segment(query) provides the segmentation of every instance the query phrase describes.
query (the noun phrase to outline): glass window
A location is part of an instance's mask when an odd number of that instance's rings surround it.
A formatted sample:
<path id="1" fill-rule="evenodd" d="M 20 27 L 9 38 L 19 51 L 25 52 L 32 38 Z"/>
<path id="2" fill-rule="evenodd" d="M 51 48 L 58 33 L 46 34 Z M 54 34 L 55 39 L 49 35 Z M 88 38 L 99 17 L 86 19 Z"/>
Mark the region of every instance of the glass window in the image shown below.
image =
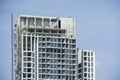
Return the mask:
<path id="1" fill-rule="evenodd" d="M 53 70 L 51 70 L 51 73 L 53 73 Z"/>
<path id="2" fill-rule="evenodd" d="M 43 36 L 42 41 L 45 41 L 45 38 Z"/>
<path id="3" fill-rule="evenodd" d="M 31 69 L 29 68 L 26 70 L 29 72 L 31 72 Z"/>
<path id="4" fill-rule="evenodd" d="M 84 72 L 87 72 L 87 68 L 84 68 Z"/>
<path id="5" fill-rule="evenodd" d="M 72 45 L 72 48 L 75 48 L 76 46 L 77 45 Z"/>
<path id="6" fill-rule="evenodd" d="M 58 42 L 58 38 L 55 38 L 55 42 Z"/>
<path id="7" fill-rule="evenodd" d="M 33 58 L 34 57 L 34 53 L 32 53 Z"/>
<path id="8" fill-rule="evenodd" d="M 58 50 L 54 49 L 54 53 L 58 52 L 56 51 Z"/>
<path id="9" fill-rule="evenodd" d="M 45 61 L 45 59 L 42 59 L 43 64 Z"/>
<path id="10" fill-rule="evenodd" d="M 60 49 L 57 49 L 57 53 L 60 53 Z"/>
<path id="11" fill-rule="evenodd" d="M 24 63 L 24 67 L 28 66 L 27 65 L 27 63 Z"/>
<path id="12" fill-rule="evenodd" d="M 34 74 L 34 70 L 33 68 L 33 72 Z"/>
<path id="13" fill-rule="evenodd" d="M 51 41 L 54 41 L 52 37 L 51 36 Z"/>
<path id="14" fill-rule="evenodd" d="M 27 56 L 31 56 L 31 52 L 29 52 L 28 51 Z"/>
<path id="15" fill-rule="evenodd" d="M 50 41 L 50 37 L 47 37 L 47 41 Z"/>
<path id="16" fill-rule="evenodd" d="M 45 52 L 45 48 L 44 49 L 43 47 L 42 52 Z"/>
<path id="17" fill-rule="evenodd" d="M 76 62 L 76 60 L 73 60 L 72 63 L 75 64 Z"/>
<path id="18" fill-rule="evenodd" d="M 90 56 L 90 52 L 88 52 L 88 56 Z"/>
<path id="19" fill-rule="evenodd" d="M 72 58 L 75 59 L 76 59 L 76 55 L 73 55 Z"/>
<path id="20" fill-rule="evenodd" d="M 81 74 L 79 74 L 79 78 L 81 78 Z"/>
<path id="21" fill-rule="evenodd" d="M 90 72 L 90 68 L 88 68 L 88 72 Z"/>
<path id="22" fill-rule="evenodd" d="M 41 74 L 39 74 L 39 78 L 41 78 Z"/>
<path id="23" fill-rule="evenodd" d="M 50 54 L 50 57 L 53 58 L 53 54 Z"/>
<path id="24" fill-rule="evenodd" d="M 49 78 L 49 75 L 46 75 L 46 78 Z"/>
<path id="25" fill-rule="evenodd" d="M 90 58 L 88 58 L 88 62 L 90 62 Z"/>
<path id="26" fill-rule="evenodd" d="M 84 66 L 87 66 L 87 64 L 88 63 L 84 62 Z"/>
<path id="27" fill-rule="evenodd" d="M 34 64 L 33 62 L 33 66 L 34 68 Z"/>
<path id="28" fill-rule="evenodd" d="M 81 64 L 79 64 L 78 66 L 80 69 L 81 65 Z"/>
<path id="29" fill-rule="evenodd" d="M 63 42 L 66 40 L 63 38 L 62 41 Z"/>
<path id="30" fill-rule="evenodd" d="M 69 47 L 67 43 L 66 46 L 67 49 Z"/>
<path id="31" fill-rule="evenodd" d="M 53 65 L 55 69 L 56 67 L 57 69 L 57 65 Z"/>
<path id="32" fill-rule="evenodd" d="M 91 52 L 91 56 L 93 56 L 93 52 Z"/>
<path id="33" fill-rule="evenodd" d="M 73 74 L 75 74 L 75 71 L 73 71 Z"/>
<path id="34" fill-rule="evenodd" d="M 51 63 L 50 68 L 53 68 L 53 65 Z"/>
<path id="35" fill-rule="evenodd" d="M 42 62 L 42 59 L 39 59 L 39 62 Z"/>
<path id="36" fill-rule="evenodd" d="M 53 63 L 53 59 L 50 59 L 50 62 Z"/>
<path id="37" fill-rule="evenodd" d="M 27 77 L 30 78 L 31 76 L 31 74 L 28 74 Z"/>
<path id="38" fill-rule="evenodd" d="M 42 64 L 42 68 L 45 68 L 45 64 Z"/>
<path id="39" fill-rule="evenodd" d="M 31 63 L 29 63 L 28 62 L 27 67 L 31 67 Z"/>
<path id="40" fill-rule="evenodd" d="M 87 61 L 87 57 L 84 57 L 84 61 Z"/>
<path id="41" fill-rule="evenodd" d="M 32 62 L 35 62 L 35 58 L 31 59 L 34 61 Z"/>
<path id="42" fill-rule="evenodd" d="M 88 78 L 90 78 L 90 74 L 88 74 Z"/>
<path id="43" fill-rule="evenodd" d="M 66 69 L 70 68 L 68 67 L 70 66 L 66 65 Z"/>
<path id="44" fill-rule="evenodd" d="M 68 41 L 68 39 L 66 39 L 66 44 Z"/>
<path id="45" fill-rule="evenodd" d="M 54 75 L 54 79 L 56 79 L 56 76 L 58 75 Z"/>
<path id="46" fill-rule="evenodd" d="M 78 72 L 81 73 L 81 69 L 80 68 Z"/>
<path id="47" fill-rule="evenodd" d="M 45 57 L 45 54 L 43 52 L 42 57 Z"/>
<path id="48" fill-rule="evenodd" d="M 45 47 L 45 43 L 42 43 L 42 47 Z"/>
<path id="49" fill-rule="evenodd" d="M 41 55 L 43 54 L 39 53 L 39 57 L 43 56 Z"/>
<path id="50" fill-rule="evenodd" d="M 84 73 L 84 77 L 87 77 L 87 73 Z"/>
<path id="51" fill-rule="evenodd" d="M 60 74 L 60 70 L 58 70 L 58 74 Z"/>
<path id="52" fill-rule="evenodd" d="M 42 73 L 42 71 L 43 70 L 39 69 L 39 73 Z"/>
<path id="53" fill-rule="evenodd" d="M 24 52 L 24 56 L 27 56 L 27 54 L 28 53 Z"/>
<path id="54" fill-rule="evenodd" d="M 51 75 L 51 79 L 53 79 L 53 75 Z"/>
<path id="55" fill-rule="evenodd" d="M 42 49 L 40 48 L 37 50 L 40 52 L 42 52 Z"/>
<path id="56" fill-rule="evenodd" d="M 51 64 L 52 63 L 54 62 L 55 63 L 57 63 L 57 60 L 55 59 L 53 60 L 51 60 Z"/>
<path id="57" fill-rule="evenodd" d="M 47 73 L 50 73 L 50 70 L 48 68 Z"/>
<path id="58" fill-rule="evenodd" d="M 42 73 L 45 73 L 45 69 L 42 69 Z"/>
<path id="59" fill-rule="evenodd" d="M 47 43 L 47 47 L 50 47 L 51 46 L 50 43 Z"/>
<path id="60" fill-rule="evenodd" d="M 27 58 L 26 57 L 22 58 L 25 60 L 23 61 L 27 61 Z"/>
<path id="61" fill-rule="evenodd" d="M 57 56 L 58 55 L 54 54 L 54 58 L 57 58 Z"/>
<path id="62" fill-rule="evenodd" d="M 93 72 L 93 68 L 91 68 L 91 72 Z"/>
<path id="63" fill-rule="evenodd" d="M 61 44 L 58 44 L 58 47 L 61 47 Z"/>
<path id="64" fill-rule="evenodd" d="M 87 56 L 87 52 L 85 50 L 84 52 L 84 56 Z"/>
<path id="65" fill-rule="evenodd" d="M 40 36 L 39 39 L 40 42 L 42 40 Z"/>
<path id="66" fill-rule="evenodd" d="M 88 80 L 86 78 L 83 80 Z"/>
<path id="67" fill-rule="evenodd" d="M 39 43 L 39 46 L 42 47 L 42 43 Z"/>
<path id="68" fill-rule="evenodd" d="M 70 71 L 66 70 L 66 74 L 70 73 L 68 72 Z"/>
<path id="69" fill-rule="evenodd" d="M 93 77 L 93 73 L 91 73 L 91 77 Z"/>
<path id="70" fill-rule="evenodd" d="M 65 54 L 62 54 L 62 58 L 65 58 Z"/>
<path id="71" fill-rule="evenodd" d="M 26 73 L 23 73 L 23 78 L 27 77 L 26 76 Z"/>
<path id="72" fill-rule="evenodd" d="M 93 57 L 91 57 L 91 61 L 93 61 Z"/>
<path id="73" fill-rule="evenodd" d="M 72 39 L 72 43 L 76 43 L 76 40 L 74 39 Z"/>
<path id="74" fill-rule="evenodd" d="M 24 68 L 24 72 L 27 72 L 27 70 L 28 69 Z"/>
<path id="75" fill-rule="evenodd" d="M 42 78 L 45 78 L 45 75 L 42 75 Z"/>
<path id="76" fill-rule="evenodd" d="M 76 50 L 72 50 L 72 53 L 76 53 Z"/>
<path id="77" fill-rule="evenodd" d="M 31 61 L 31 58 L 27 58 L 27 61 Z"/>
<path id="78" fill-rule="evenodd" d="M 58 38 L 58 42 L 61 42 L 61 38 Z"/>
<path id="79" fill-rule="evenodd" d="M 43 67 L 41 66 L 43 65 L 39 64 L 39 68 Z"/>
<path id="80" fill-rule="evenodd" d="M 33 77 L 34 79 L 34 75 L 33 73 Z"/>
<path id="81" fill-rule="evenodd" d="M 88 67 L 90 67 L 90 63 L 88 63 Z"/>

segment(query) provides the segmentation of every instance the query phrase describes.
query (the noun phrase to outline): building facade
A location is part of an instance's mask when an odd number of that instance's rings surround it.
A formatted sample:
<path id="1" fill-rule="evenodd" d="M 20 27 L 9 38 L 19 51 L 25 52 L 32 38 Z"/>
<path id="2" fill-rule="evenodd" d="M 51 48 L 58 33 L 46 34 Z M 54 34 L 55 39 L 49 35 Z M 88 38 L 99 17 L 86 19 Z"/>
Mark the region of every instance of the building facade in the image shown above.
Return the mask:
<path id="1" fill-rule="evenodd" d="M 77 80 L 77 60 L 76 41 L 76 33 L 75 19 L 71 18 L 62 18 L 52 17 L 36 16 L 20 15 L 16 22 L 14 33 L 14 47 L 15 61 L 14 70 L 15 70 L 14 74 L 15 80 Z"/>
<path id="2" fill-rule="evenodd" d="M 95 51 L 91 50 L 78 50 L 78 80 L 95 80 Z"/>
<path id="3" fill-rule="evenodd" d="M 91 50 L 80 50 L 76 48 L 76 23 L 74 18 L 59 18 L 55 17 L 39 16 L 20 15 L 17 19 L 16 22 L 14 29 L 14 51 L 13 49 L 15 61 L 13 67 L 14 65 L 14 80 L 95 80 L 95 51 Z"/>

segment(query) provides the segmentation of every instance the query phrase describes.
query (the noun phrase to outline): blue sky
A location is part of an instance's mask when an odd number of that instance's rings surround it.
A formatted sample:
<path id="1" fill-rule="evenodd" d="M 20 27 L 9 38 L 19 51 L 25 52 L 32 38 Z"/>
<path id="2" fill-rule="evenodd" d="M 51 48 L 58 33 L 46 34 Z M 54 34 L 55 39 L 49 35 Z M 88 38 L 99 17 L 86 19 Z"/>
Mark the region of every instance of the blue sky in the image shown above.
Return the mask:
<path id="1" fill-rule="evenodd" d="M 96 52 L 96 80 L 120 80 L 120 75 L 119 77 L 120 71 L 120 61 L 119 63 L 120 54 L 119 49 L 120 51 L 120 0 L 1 0 L 0 3 L 0 25 L 1 23 L 0 32 L 0 80 L 10 80 L 11 76 L 11 41 L 10 36 L 11 38 L 10 27 L 11 23 L 10 22 L 10 16 L 12 12 L 14 15 L 14 21 L 21 14 L 35 15 L 46 16 L 67 17 L 72 17 L 76 18 L 77 32 L 77 44 L 79 48 L 88 49 L 94 49 Z"/>

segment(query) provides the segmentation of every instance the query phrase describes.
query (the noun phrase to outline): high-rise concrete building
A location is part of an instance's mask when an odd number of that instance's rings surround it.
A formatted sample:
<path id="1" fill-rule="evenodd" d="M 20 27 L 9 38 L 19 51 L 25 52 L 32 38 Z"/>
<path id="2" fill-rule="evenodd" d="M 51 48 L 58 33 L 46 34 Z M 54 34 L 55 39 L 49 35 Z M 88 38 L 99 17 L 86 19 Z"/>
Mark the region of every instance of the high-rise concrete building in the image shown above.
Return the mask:
<path id="1" fill-rule="evenodd" d="M 78 80 L 95 80 L 95 51 L 91 50 L 78 50 Z"/>
<path id="2" fill-rule="evenodd" d="M 40 16 L 36 16 L 20 15 L 16 22 L 14 33 L 14 47 L 15 61 L 14 70 L 15 70 L 14 74 L 15 80 L 77 80 L 77 60 L 76 41 L 76 32 L 75 19 L 71 18 L 63 18 Z"/>
<path id="3" fill-rule="evenodd" d="M 37 16 L 22 15 L 17 18 L 16 23 L 14 29 L 14 47 L 13 51 L 15 56 L 14 57 L 15 61 L 13 66 L 14 68 L 14 72 L 13 77 L 14 75 L 14 80 L 95 80 L 95 52 L 92 50 L 78 50 L 76 47 L 76 23 L 74 18 L 59 18 L 55 17 Z"/>

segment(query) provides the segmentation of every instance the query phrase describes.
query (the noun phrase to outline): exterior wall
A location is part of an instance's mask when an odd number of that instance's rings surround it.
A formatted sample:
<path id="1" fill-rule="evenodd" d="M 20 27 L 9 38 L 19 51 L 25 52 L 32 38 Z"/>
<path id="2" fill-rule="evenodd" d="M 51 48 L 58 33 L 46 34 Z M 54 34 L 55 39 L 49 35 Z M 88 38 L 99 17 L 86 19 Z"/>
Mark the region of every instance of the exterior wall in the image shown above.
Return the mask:
<path id="1" fill-rule="evenodd" d="M 17 23 L 15 29 L 15 35 L 17 36 L 14 41 L 16 41 L 15 44 L 16 46 L 17 44 L 15 51 L 15 75 L 16 79 L 14 80 L 76 80 L 77 78 L 77 60 L 76 43 L 76 39 L 74 33 L 76 33 L 72 30 L 74 26 L 75 27 L 73 23 L 75 23 L 72 18 L 64 18 L 67 20 L 66 25 L 64 22 L 64 25 L 62 19 L 61 19 L 54 17 L 50 17 L 32 16 L 23 15 L 18 18 Z M 68 27 L 64 28 L 62 28 L 66 26 Z M 68 29 L 69 27 L 70 29 L 70 30 Z"/>
<path id="2" fill-rule="evenodd" d="M 95 80 L 95 52 L 92 50 L 80 50 L 78 54 L 82 54 L 80 56 L 82 60 L 81 62 L 78 62 L 78 80 Z"/>
<path id="3" fill-rule="evenodd" d="M 75 36 L 73 37 L 77 36 L 74 34 L 76 33 L 75 30 L 76 30 L 75 25 L 75 19 L 71 18 L 70 19 L 66 18 L 61 18 L 61 27 L 62 29 L 66 29 L 66 34 L 70 36 Z"/>

